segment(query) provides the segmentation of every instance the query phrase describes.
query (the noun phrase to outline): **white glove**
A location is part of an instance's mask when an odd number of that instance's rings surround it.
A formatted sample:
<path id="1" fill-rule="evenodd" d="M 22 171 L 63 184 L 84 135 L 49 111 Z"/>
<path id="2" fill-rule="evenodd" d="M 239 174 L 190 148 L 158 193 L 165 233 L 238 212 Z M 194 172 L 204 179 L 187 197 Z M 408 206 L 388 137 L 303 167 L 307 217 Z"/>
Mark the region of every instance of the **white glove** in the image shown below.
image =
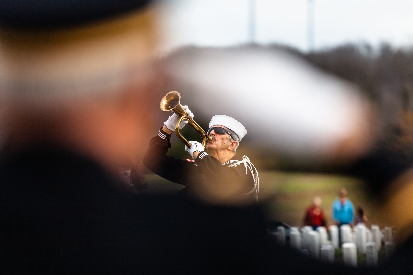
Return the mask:
<path id="1" fill-rule="evenodd" d="M 174 131 L 178 122 L 180 118 L 176 113 L 173 113 L 168 119 L 164 124 L 169 130 Z M 191 117 L 193 120 L 194 115 L 193 114 L 189 109 L 188 106 L 184 105 L 183 108 L 187 114 L 187 116 Z M 179 128 L 180 129 L 181 129 L 189 122 L 186 120 L 184 120 L 180 123 Z"/>
<path id="2" fill-rule="evenodd" d="M 189 149 L 185 144 L 185 151 L 186 151 L 190 154 L 193 159 L 193 153 L 197 151 L 202 152 L 204 151 L 204 148 L 201 143 L 200 143 L 196 141 L 190 141 L 188 142 L 192 145 L 191 146 Z"/>

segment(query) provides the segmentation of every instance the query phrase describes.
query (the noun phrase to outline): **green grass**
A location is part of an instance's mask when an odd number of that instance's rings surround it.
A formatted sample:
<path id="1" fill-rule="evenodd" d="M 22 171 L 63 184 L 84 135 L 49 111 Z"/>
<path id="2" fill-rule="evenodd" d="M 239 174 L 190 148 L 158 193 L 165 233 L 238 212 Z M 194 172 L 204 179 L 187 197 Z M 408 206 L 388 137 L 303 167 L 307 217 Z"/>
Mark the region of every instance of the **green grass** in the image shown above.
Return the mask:
<path id="1" fill-rule="evenodd" d="M 371 224 L 377 224 L 382 228 L 386 223 L 381 214 L 377 209 L 377 207 L 364 189 L 364 184 L 358 179 L 328 175 L 296 173 L 281 173 L 270 171 L 260 173 L 260 198 L 266 201 L 271 219 L 282 221 L 294 226 L 301 226 L 302 221 L 306 207 L 310 205 L 314 196 L 320 196 L 322 199 L 322 206 L 329 225 L 333 224 L 331 216 L 331 207 L 333 202 L 337 197 L 338 191 L 341 187 L 345 187 L 348 191 L 348 198 L 353 202 L 354 207 L 361 206 L 365 211 L 369 220 L 367 226 Z"/>
<path id="2" fill-rule="evenodd" d="M 275 171 L 259 171 L 260 183 L 260 201 L 265 202 L 269 213 L 269 219 L 282 221 L 293 226 L 301 226 L 305 208 L 311 203 L 313 197 L 317 195 L 322 198 L 322 206 L 329 225 L 332 224 L 331 213 L 331 206 L 334 200 L 337 196 L 338 190 L 342 187 L 346 187 L 348 191 L 348 196 L 355 206 L 363 206 L 369 220 L 367 225 L 376 224 L 382 228 L 389 225 L 385 221 L 377 207 L 364 190 L 364 186 L 362 182 L 356 179 L 352 178 L 318 174 L 294 173 L 283 173 Z M 182 190 L 183 186 L 165 180 L 153 174 L 147 174 L 146 180 L 152 193 L 159 193 L 163 192 L 176 193 Z"/>

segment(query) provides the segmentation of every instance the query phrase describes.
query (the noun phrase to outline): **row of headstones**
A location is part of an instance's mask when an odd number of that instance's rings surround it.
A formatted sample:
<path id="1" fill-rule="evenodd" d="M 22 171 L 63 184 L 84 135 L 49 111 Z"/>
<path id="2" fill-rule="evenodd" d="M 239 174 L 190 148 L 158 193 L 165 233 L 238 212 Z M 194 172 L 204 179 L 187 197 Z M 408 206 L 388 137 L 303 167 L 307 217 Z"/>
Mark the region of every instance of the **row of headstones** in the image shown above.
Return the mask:
<path id="1" fill-rule="evenodd" d="M 315 231 L 309 226 L 305 226 L 301 228 L 295 227 L 290 228 L 289 245 L 314 258 L 329 262 L 334 262 L 335 252 L 335 248 L 339 248 L 339 240 L 338 229 L 341 233 L 342 243 L 343 262 L 348 265 L 357 266 L 357 254 L 366 254 L 367 266 L 374 266 L 378 264 L 378 252 L 384 243 L 385 255 L 387 257 L 394 251 L 393 235 L 393 231 L 391 227 L 386 227 L 381 232 L 377 225 L 372 225 L 370 229 L 362 224 L 352 228 L 348 225 L 343 225 L 339 228 L 335 225 L 329 226 L 328 233 L 325 227 L 318 227 Z M 286 235 L 285 228 L 281 226 L 273 234 L 279 243 L 286 244 Z"/>

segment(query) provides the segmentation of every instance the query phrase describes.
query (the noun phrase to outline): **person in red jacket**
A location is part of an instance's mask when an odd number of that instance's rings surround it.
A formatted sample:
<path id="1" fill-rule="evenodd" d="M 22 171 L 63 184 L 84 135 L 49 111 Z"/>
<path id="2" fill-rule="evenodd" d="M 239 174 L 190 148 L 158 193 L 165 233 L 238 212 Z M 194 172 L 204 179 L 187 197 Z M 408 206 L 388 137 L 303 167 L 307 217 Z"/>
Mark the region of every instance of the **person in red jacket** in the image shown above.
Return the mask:
<path id="1" fill-rule="evenodd" d="M 321 197 L 317 196 L 313 198 L 313 201 L 311 205 L 306 209 L 304 218 L 303 223 L 304 226 L 309 226 L 313 227 L 314 231 L 317 227 L 322 226 L 327 226 L 327 224 L 323 211 L 321 207 Z"/>

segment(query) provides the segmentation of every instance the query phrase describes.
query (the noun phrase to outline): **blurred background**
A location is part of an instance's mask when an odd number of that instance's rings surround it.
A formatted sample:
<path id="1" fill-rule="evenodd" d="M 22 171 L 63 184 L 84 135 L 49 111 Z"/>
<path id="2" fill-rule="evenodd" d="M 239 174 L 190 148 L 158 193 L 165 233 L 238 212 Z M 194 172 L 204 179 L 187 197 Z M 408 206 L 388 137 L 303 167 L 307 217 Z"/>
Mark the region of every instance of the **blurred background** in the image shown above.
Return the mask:
<path id="1" fill-rule="evenodd" d="M 413 8 L 413 2 L 398 0 L 338 0 L 334 1 L 324 0 L 170 0 L 163 3 L 162 15 L 166 41 L 158 65 L 162 75 L 158 83 L 159 101 L 167 92 L 175 90 L 181 93 L 181 105 L 188 105 L 203 129 L 207 129 L 210 118 L 216 114 L 229 114 L 240 120 L 249 131 L 237 152 L 237 156 L 247 155 L 258 169 L 260 177 L 260 200 L 267 202 L 270 218 L 295 226 L 301 225 L 305 209 L 316 195 L 320 196 L 329 225 L 331 223 L 331 205 L 341 187 L 347 187 L 349 198 L 356 207 L 363 207 L 368 218 L 367 225 L 390 226 L 382 215 L 374 196 L 367 192 L 363 181 L 344 174 L 331 172 L 331 164 L 337 161 L 338 166 L 355 159 L 376 140 L 382 140 L 394 147 L 400 147 L 412 144 L 413 116 L 413 26 L 410 12 Z M 183 187 L 162 179 L 142 167 L 151 192 L 177 192 Z M 151 106 L 156 123 L 147 132 L 148 142 L 171 113 L 161 112 L 158 102 L 154 101 Z M 183 158 L 188 157 L 181 142 L 174 136 L 170 155 Z M 181 132 L 188 140 L 199 139 L 196 132 L 188 126 Z M 365 125 L 374 118 L 373 128 Z"/>
<path id="2" fill-rule="evenodd" d="M 232 46 L 247 43 L 270 44 L 281 44 L 290 46 L 302 52 L 308 52 L 337 46 L 350 43 L 366 43 L 376 48 L 383 43 L 388 43 L 395 47 L 409 47 L 413 41 L 413 31 L 411 25 L 411 11 L 413 7 L 413 2 L 406 0 L 314 0 L 213 0 L 208 1 L 196 0 L 167 0 L 164 18 L 169 41 L 165 47 L 170 48 L 185 45 L 210 46 Z"/>

